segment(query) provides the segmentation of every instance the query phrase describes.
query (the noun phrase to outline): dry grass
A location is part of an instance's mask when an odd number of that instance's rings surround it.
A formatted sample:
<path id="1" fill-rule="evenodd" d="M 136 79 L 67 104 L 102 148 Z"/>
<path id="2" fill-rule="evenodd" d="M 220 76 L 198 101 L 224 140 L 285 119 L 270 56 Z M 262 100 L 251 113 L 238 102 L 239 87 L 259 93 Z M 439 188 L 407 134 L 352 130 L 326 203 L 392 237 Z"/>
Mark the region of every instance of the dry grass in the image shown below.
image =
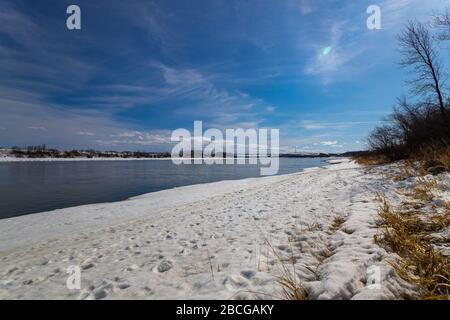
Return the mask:
<path id="1" fill-rule="evenodd" d="M 394 181 L 402 181 L 407 179 L 411 177 L 422 176 L 426 175 L 427 174 L 426 170 L 423 169 L 423 167 L 422 163 L 418 161 L 406 160 L 401 162 L 400 162 L 398 167 L 399 171 L 392 177 Z"/>
<path id="2" fill-rule="evenodd" d="M 414 159 L 422 161 L 424 165 L 428 162 L 433 162 L 438 163 L 444 166 L 450 171 L 450 146 L 443 143 L 439 144 L 435 143 L 425 148 L 422 148 L 418 154 L 414 155 Z M 443 147 L 440 145 L 444 145 Z"/>
<path id="3" fill-rule="evenodd" d="M 266 239 L 267 246 L 277 259 L 279 268 L 279 276 L 277 277 L 277 281 L 281 288 L 280 298 L 284 300 L 308 300 L 310 295 L 308 288 L 305 284 L 305 281 L 301 278 L 297 269 L 298 267 L 298 260 L 294 255 L 294 250 L 291 241 L 289 241 L 290 251 L 289 249 L 290 255 L 289 257 L 284 256 Z M 325 260 L 333 254 L 331 250 L 328 247 L 324 247 L 317 250 L 313 255 L 318 260 L 314 265 L 301 264 L 301 267 L 307 270 L 312 274 L 315 280 L 319 280 L 320 278 L 319 268 Z"/>
<path id="4" fill-rule="evenodd" d="M 448 170 L 450 170 L 450 147 L 449 147 L 444 151 L 440 152 L 436 157 L 438 161 L 442 163 L 447 169 Z"/>
<path id="5" fill-rule="evenodd" d="M 287 268 L 285 268 L 282 274 L 278 277 L 277 282 L 281 285 L 282 289 L 282 298 L 286 300 L 307 300 L 309 296 L 308 290 L 304 286 L 302 281 L 298 277 L 295 273 L 295 270 L 290 270 Z"/>
<path id="6" fill-rule="evenodd" d="M 271 250 L 277 259 L 278 261 L 278 265 L 281 266 L 280 274 L 277 278 L 277 281 L 280 285 L 282 289 L 281 294 L 281 299 L 288 300 L 307 300 L 309 296 L 308 291 L 303 282 L 298 275 L 296 269 L 296 260 L 293 254 L 292 245 L 291 248 L 291 256 L 288 260 L 280 254 L 267 239 L 266 241 L 267 245 Z M 311 267 L 305 266 L 308 270 L 314 273 L 315 272 Z"/>
<path id="7" fill-rule="evenodd" d="M 398 275 L 408 282 L 416 285 L 419 290 L 418 296 L 412 298 L 433 299 L 450 299 L 450 257 L 443 255 L 434 244 L 449 243 L 446 239 L 436 238 L 433 234 L 450 227 L 450 213 L 449 204 L 444 203 L 438 211 L 436 205 L 431 206 L 433 211 L 424 211 L 424 207 L 430 208 L 429 203 L 433 201 L 435 192 L 437 188 L 437 180 L 431 179 L 419 178 L 411 191 L 403 194 L 410 198 L 402 204 L 402 208 L 392 209 L 385 197 L 380 197 L 381 203 L 379 211 L 379 221 L 380 233 L 374 237 L 375 242 L 395 252 L 401 259 L 391 263 Z M 399 163 L 399 172 L 390 178 L 400 181 L 413 177 L 421 177 L 429 174 L 429 168 L 433 166 L 442 166 L 450 171 L 450 145 L 441 142 L 432 143 L 407 159 Z M 354 158 L 358 163 L 369 165 L 389 162 L 381 156 L 374 156 L 370 154 Z"/>
<path id="8" fill-rule="evenodd" d="M 450 146 L 443 141 L 439 142 L 435 142 L 426 147 L 422 147 L 418 152 L 409 155 L 407 159 L 405 159 L 405 167 L 406 171 L 402 173 L 406 178 L 411 176 L 409 171 L 412 169 L 416 174 L 423 175 L 428 174 L 427 170 L 430 163 L 443 166 L 450 172 Z M 381 153 L 368 152 L 368 153 L 352 157 L 353 160 L 362 165 L 377 165 L 395 162 Z"/>
<path id="9" fill-rule="evenodd" d="M 437 181 L 435 179 L 429 180 L 427 180 L 423 178 L 419 178 L 415 184 L 415 185 L 412 190 L 412 192 L 409 192 L 405 193 L 405 195 L 425 203 L 432 201 L 434 197 L 433 191 L 437 189 L 438 185 Z"/>
<path id="10" fill-rule="evenodd" d="M 394 211 L 385 198 L 381 198 L 381 206 L 379 212 L 379 224 L 381 228 L 381 235 L 376 235 L 374 240 L 378 244 L 389 248 L 400 256 L 402 260 L 392 263 L 392 265 L 400 277 L 407 281 L 416 285 L 420 291 L 417 298 L 430 299 L 450 299 L 450 261 L 449 257 L 442 255 L 427 239 L 426 235 L 443 229 L 450 226 L 448 216 L 428 221 L 423 221 L 420 217 L 420 212 L 415 212 L 411 214 L 398 212 Z"/>
<path id="11" fill-rule="evenodd" d="M 344 218 L 340 216 L 336 216 L 334 219 L 332 224 L 329 229 L 329 233 L 333 233 L 340 229 L 343 224 L 346 221 L 345 218 Z"/>
<path id="12" fill-rule="evenodd" d="M 328 247 L 323 247 L 325 248 L 322 248 L 315 253 L 315 256 L 319 264 L 318 265 L 316 268 L 317 269 L 325 260 L 333 255 L 333 251 Z M 316 275 L 318 278 L 318 275 L 316 271 Z"/>
<path id="13" fill-rule="evenodd" d="M 322 224 L 321 224 L 316 220 L 314 221 L 306 224 L 306 230 L 311 232 L 316 231 L 321 231 L 323 228 Z"/>
<path id="14" fill-rule="evenodd" d="M 384 155 L 380 154 L 366 154 L 364 155 L 360 155 L 352 157 L 352 160 L 361 165 L 377 165 L 384 164 L 389 162 L 387 158 Z"/>
<path id="15" fill-rule="evenodd" d="M 277 280 L 281 287 L 283 288 L 281 293 L 282 299 L 291 300 L 305 300 L 309 298 L 309 293 L 307 287 L 304 282 L 298 275 L 296 271 L 296 260 L 293 255 L 292 244 L 291 247 L 291 252 L 292 258 L 288 259 L 279 254 L 269 242 L 268 245 L 272 250 L 278 261 L 280 266 L 281 266 L 280 275 Z M 332 256 L 333 254 L 329 247 L 325 246 L 323 247 L 319 247 L 313 254 L 317 260 L 317 264 L 313 267 L 310 265 L 303 265 L 303 267 L 313 274 L 316 280 L 320 279 L 319 269 L 326 259 Z M 333 233 L 340 229 L 347 219 L 340 216 L 335 216 L 333 222 L 328 231 L 329 233 Z M 322 230 L 322 226 L 317 224 L 312 228 L 307 228 L 313 231 Z"/>

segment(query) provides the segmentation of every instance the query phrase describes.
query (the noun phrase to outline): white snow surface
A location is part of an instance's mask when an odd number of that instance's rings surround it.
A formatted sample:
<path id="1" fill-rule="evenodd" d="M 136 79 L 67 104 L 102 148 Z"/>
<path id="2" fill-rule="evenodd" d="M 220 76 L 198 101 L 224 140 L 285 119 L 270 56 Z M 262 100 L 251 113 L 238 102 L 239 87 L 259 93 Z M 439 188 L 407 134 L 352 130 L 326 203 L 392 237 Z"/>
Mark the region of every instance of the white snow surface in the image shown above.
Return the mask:
<path id="1" fill-rule="evenodd" d="M 365 169 L 347 159 L 335 164 L 287 175 L 218 182 L 177 188 L 148 194 L 120 202 L 88 205 L 0 220 L 0 299 L 276 299 L 281 297 L 281 286 L 276 282 L 281 273 L 281 259 L 295 261 L 295 271 L 309 290 L 311 299 L 393 299 L 411 288 L 396 277 L 386 260 L 394 256 L 375 244 L 373 240 L 378 204 L 375 199 L 377 192 L 391 192 L 389 183 L 376 171 Z M 67 268 L 74 265 L 81 266 L 81 290 L 69 290 L 66 286 Z M 367 270 L 371 267 L 379 268 L 381 277 L 380 288 L 367 285 L 368 277 Z M 336 215 L 346 220 L 337 231 L 331 232 L 330 228 Z M 323 252 L 329 252 L 324 260 L 316 258 Z M 286 266 L 293 270 L 292 262 Z"/>

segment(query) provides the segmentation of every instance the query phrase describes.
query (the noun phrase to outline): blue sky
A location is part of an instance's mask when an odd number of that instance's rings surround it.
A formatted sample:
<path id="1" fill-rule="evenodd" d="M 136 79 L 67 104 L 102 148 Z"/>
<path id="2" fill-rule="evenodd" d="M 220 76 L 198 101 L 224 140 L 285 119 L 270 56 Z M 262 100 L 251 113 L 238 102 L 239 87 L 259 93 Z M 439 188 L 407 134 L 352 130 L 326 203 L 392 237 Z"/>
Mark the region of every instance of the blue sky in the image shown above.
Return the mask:
<path id="1" fill-rule="evenodd" d="M 362 149 L 368 132 L 392 109 L 397 97 L 408 92 L 403 83 L 408 74 L 399 68 L 395 37 L 408 19 L 416 18 L 427 22 L 433 12 L 443 11 L 450 1 L 434 0 L 378 0 L 338 1 L 329 0 L 237 1 L 228 0 L 180 1 L 80 1 L 45 0 L 39 1 L 1 0 L 0 8 L 0 146 L 40 144 L 61 148 L 84 148 L 130 150 L 170 150 L 170 132 L 178 127 L 192 130 L 193 120 L 203 120 L 203 128 L 280 128 L 281 150 L 330 151 L 337 152 Z M 69 31 L 66 27 L 66 7 L 71 4 L 79 4 L 82 14 L 82 30 Z M 382 30 L 368 30 L 366 26 L 367 8 L 371 3 L 381 7 Z"/>

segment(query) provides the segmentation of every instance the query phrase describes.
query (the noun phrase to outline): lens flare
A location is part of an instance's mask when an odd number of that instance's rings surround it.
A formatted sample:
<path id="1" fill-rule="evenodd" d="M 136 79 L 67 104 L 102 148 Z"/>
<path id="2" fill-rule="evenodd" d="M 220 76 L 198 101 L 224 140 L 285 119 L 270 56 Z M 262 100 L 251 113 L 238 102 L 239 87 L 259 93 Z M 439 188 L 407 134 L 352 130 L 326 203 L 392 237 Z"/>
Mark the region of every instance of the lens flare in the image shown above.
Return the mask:
<path id="1" fill-rule="evenodd" d="M 322 50 L 322 55 L 325 56 L 331 53 L 332 49 L 332 47 L 330 46 L 326 47 Z"/>

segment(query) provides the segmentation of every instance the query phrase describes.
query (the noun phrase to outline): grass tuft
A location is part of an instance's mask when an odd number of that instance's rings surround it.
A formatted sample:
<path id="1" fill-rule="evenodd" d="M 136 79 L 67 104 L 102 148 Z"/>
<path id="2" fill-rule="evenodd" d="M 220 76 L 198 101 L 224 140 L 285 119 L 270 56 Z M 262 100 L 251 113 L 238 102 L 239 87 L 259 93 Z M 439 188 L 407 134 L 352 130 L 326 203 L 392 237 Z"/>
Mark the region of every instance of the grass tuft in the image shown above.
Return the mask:
<path id="1" fill-rule="evenodd" d="M 273 246 L 270 242 L 266 240 L 268 246 L 276 257 L 278 261 L 278 265 L 281 266 L 280 274 L 277 278 L 277 281 L 281 287 L 281 299 L 288 300 L 307 300 L 309 297 L 309 292 L 303 281 L 299 276 L 296 270 L 296 260 L 293 255 L 292 245 L 291 248 L 291 258 L 287 259 L 280 254 Z M 316 270 L 310 267 L 305 265 L 304 267 L 316 275 Z"/>
<path id="2" fill-rule="evenodd" d="M 285 269 L 283 273 L 278 277 L 277 281 L 281 285 L 282 289 L 282 298 L 286 300 L 307 300 L 309 296 L 308 291 L 303 284 L 303 283 L 293 271 Z"/>
<path id="3" fill-rule="evenodd" d="M 336 216 L 334 219 L 332 224 L 329 229 L 329 233 L 333 233 L 337 231 L 337 230 L 341 228 L 341 226 L 345 223 L 346 219 L 340 216 Z"/>
<path id="4" fill-rule="evenodd" d="M 421 220 L 420 213 L 416 212 L 411 214 L 398 212 L 393 209 L 385 198 L 381 196 L 381 205 L 379 211 L 379 225 L 381 229 L 381 234 L 376 235 L 374 240 L 377 244 L 389 248 L 400 256 L 401 260 L 391 263 L 398 275 L 406 281 L 415 284 L 419 289 L 419 294 L 417 298 L 430 299 L 450 299 L 450 258 L 444 255 L 434 247 L 431 241 L 428 241 L 426 235 L 443 229 L 449 227 L 449 212 L 442 217 L 431 219 L 428 221 Z"/>

